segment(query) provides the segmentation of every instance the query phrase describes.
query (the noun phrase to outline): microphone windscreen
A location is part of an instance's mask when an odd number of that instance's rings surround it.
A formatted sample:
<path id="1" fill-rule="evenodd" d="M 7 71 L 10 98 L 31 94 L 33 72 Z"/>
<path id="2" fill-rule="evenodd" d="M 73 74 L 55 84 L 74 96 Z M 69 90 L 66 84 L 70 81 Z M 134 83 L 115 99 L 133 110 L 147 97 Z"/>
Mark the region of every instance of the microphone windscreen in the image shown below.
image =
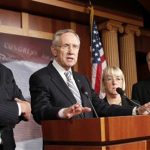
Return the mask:
<path id="1" fill-rule="evenodd" d="M 123 92 L 122 88 L 118 88 L 120 87 L 116 88 L 117 93 L 121 95 L 122 97 L 124 94 L 124 90 Z"/>

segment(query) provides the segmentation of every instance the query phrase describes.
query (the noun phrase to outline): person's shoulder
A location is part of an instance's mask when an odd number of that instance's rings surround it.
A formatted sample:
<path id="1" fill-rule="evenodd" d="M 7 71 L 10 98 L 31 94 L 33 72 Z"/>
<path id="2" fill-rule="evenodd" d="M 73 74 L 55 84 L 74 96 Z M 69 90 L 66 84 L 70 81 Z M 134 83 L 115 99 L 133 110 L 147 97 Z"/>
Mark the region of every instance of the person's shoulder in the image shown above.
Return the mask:
<path id="1" fill-rule="evenodd" d="M 11 69 L 10 69 L 4 65 L 0 63 L 0 69 L 1 71 L 12 72 Z"/>
<path id="2" fill-rule="evenodd" d="M 88 83 L 89 85 L 90 81 L 86 75 L 76 72 L 73 72 L 73 75 L 75 79 L 83 83 Z"/>
<path id="3" fill-rule="evenodd" d="M 51 61 L 48 65 L 34 72 L 30 77 L 31 78 L 35 78 L 36 77 L 41 78 L 45 78 L 53 73 L 55 70 L 51 63 Z"/>
<path id="4" fill-rule="evenodd" d="M 133 84 L 133 87 L 141 87 L 146 85 L 150 85 L 150 80 L 148 78 L 147 80 L 143 80 L 136 82 L 138 83 Z"/>
<path id="5" fill-rule="evenodd" d="M 47 65 L 46 67 L 44 67 L 34 72 L 31 76 L 36 76 L 37 75 L 42 76 L 40 75 L 44 74 L 47 69 Z"/>
<path id="6" fill-rule="evenodd" d="M 47 67 L 44 67 L 38 70 L 32 74 L 31 75 L 29 79 L 29 83 L 32 84 L 32 82 L 35 82 L 40 81 L 39 83 L 41 83 L 41 81 L 45 81 L 46 81 L 47 77 L 48 77 L 48 73 L 45 72 L 47 71 L 45 71 Z"/>
<path id="7" fill-rule="evenodd" d="M 79 78 L 88 78 L 86 76 L 78 72 L 75 71 L 73 72 L 74 76 L 75 76 Z"/>
<path id="8" fill-rule="evenodd" d="M 0 63 L 0 68 L 3 69 L 9 69 L 7 67 Z"/>
<path id="9" fill-rule="evenodd" d="M 142 80 L 137 82 L 137 84 L 144 84 L 148 82 L 150 82 L 150 79 L 145 79 L 147 80 Z"/>

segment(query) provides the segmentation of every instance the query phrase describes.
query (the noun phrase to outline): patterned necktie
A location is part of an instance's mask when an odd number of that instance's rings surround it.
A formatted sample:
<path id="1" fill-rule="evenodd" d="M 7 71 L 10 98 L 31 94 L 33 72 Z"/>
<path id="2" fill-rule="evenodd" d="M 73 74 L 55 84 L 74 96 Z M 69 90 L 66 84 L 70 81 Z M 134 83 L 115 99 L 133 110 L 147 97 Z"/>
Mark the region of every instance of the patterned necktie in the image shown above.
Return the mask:
<path id="1" fill-rule="evenodd" d="M 69 88 L 74 96 L 77 102 L 82 105 L 81 102 L 81 97 L 79 92 L 77 88 L 74 84 L 71 78 L 72 73 L 70 72 L 72 71 L 69 71 L 65 72 L 65 75 L 67 79 L 67 84 Z"/>

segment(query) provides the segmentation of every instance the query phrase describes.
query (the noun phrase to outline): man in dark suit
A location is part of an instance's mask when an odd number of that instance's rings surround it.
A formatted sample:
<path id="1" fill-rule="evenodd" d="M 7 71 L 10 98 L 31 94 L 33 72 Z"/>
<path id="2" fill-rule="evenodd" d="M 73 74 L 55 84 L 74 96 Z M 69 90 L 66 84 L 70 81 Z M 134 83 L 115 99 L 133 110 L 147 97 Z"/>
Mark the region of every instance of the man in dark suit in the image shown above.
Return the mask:
<path id="1" fill-rule="evenodd" d="M 26 101 L 24 99 L 20 90 L 17 86 L 16 84 L 12 73 L 11 70 L 4 66 L 5 65 L 0 64 L 0 150 L 14 150 L 16 146 L 15 147 L 15 142 L 13 133 L 13 129 L 17 123 L 18 123 L 22 120 L 26 120 L 25 121 L 29 120 L 30 115 L 31 113 L 31 109 L 30 104 Z"/>
<path id="2" fill-rule="evenodd" d="M 86 77 L 76 72 L 71 69 L 77 62 L 78 54 L 80 46 L 80 40 L 78 35 L 74 31 L 69 29 L 64 29 L 66 30 L 61 30 L 55 33 L 52 43 L 51 50 L 54 57 L 54 60 L 46 67 L 34 73 L 30 78 L 30 85 L 31 101 L 32 113 L 34 118 L 36 122 L 41 123 L 42 120 L 58 119 L 65 118 L 90 118 L 98 116 L 110 116 L 127 115 L 131 115 L 135 112 L 137 108 L 130 107 L 122 107 L 117 105 L 113 105 L 109 106 L 104 104 L 103 100 L 100 100 L 98 96 L 91 87 L 91 86 Z M 144 107 L 138 107 L 137 110 L 141 114 L 148 113 Z M 147 104 L 145 108 L 149 110 L 150 104 Z M 68 79 L 68 70 L 72 76 Z M 70 83 L 69 79 L 73 83 Z M 96 110 L 96 113 L 93 111 Z"/>
<path id="3" fill-rule="evenodd" d="M 150 77 L 149 79 L 141 81 L 138 82 L 133 85 L 132 90 L 132 99 L 138 100 L 140 103 L 142 105 L 148 102 L 150 102 Z M 146 56 L 146 60 L 148 67 L 149 72 L 150 70 L 150 52 L 148 52 Z"/>

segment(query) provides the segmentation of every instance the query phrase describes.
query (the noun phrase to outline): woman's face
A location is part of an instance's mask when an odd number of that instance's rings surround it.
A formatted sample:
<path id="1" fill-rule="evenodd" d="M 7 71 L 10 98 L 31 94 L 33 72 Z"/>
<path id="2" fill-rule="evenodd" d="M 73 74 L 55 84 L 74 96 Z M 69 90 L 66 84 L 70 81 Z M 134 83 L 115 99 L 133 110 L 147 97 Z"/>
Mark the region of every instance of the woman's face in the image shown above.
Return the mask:
<path id="1" fill-rule="evenodd" d="M 122 77 L 118 75 L 117 77 L 117 75 L 107 74 L 106 74 L 104 78 L 104 85 L 106 94 L 112 95 L 116 95 L 119 93 L 116 92 L 116 88 L 120 87 L 121 88 L 122 88 L 123 82 L 123 81 Z"/>

